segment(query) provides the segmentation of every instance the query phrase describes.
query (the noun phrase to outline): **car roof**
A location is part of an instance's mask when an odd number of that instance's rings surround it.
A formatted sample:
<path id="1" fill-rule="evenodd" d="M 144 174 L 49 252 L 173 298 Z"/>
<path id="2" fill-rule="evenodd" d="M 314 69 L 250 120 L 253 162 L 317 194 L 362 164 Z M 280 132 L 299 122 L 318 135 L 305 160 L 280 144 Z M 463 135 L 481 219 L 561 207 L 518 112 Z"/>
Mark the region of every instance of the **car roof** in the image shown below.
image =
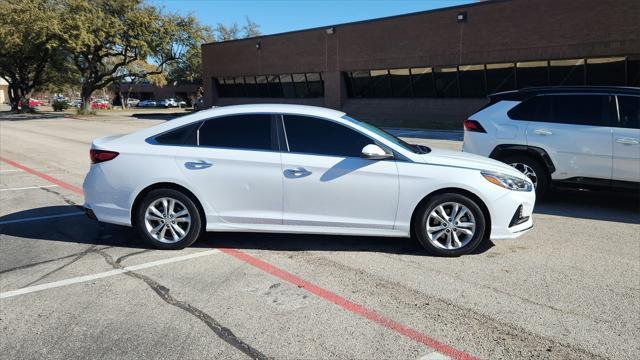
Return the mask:
<path id="1" fill-rule="evenodd" d="M 221 115 L 247 113 L 281 113 L 298 114 L 322 117 L 341 117 L 346 114 L 343 112 L 327 108 L 314 106 L 289 104 L 248 104 L 246 105 L 236 105 L 222 106 L 202 111 L 204 115 L 216 116 Z"/>
<path id="2" fill-rule="evenodd" d="M 519 101 L 536 95 L 554 93 L 552 94 L 573 93 L 585 94 L 594 93 L 602 93 L 628 95 L 640 95 L 640 88 L 636 87 L 612 86 L 547 86 L 543 87 L 532 87 L 515 90 L 495 93 L 488 96 L 493 100 L 514 100 Z"/>

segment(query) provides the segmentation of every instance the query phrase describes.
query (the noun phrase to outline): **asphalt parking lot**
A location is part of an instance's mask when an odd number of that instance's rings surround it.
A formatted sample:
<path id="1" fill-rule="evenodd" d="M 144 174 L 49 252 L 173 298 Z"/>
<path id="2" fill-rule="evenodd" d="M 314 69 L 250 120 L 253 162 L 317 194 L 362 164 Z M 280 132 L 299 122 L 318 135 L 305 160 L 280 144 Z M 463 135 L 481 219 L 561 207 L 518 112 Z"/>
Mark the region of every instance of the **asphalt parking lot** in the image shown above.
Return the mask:
<path id="1" fill-rule="evenodd" d="M 534 229 L 520 239 L 485 244 L 476 254 L 455 259 L 430 257 L 412 240 L 362 237 L 215 233 L 206 236 L 190 248 L 180 251 L 150 250 L 129 228 L 100 224 L 79 214 L 83 199 L 80 186 L 89 166 L 88 151 L 92 138 L 133 131 L 161 122 L 151 117 L 103 117 L 87 120 L 52 117 L 41 119 L 24 118 L 0 122 L 0 355 L 4 359 L 55 358 L 131 358 L 196 359 L 200 358 L 313 359 L 431 359 L 462 358 L 505 359 L 524 358 L 547 359 L 640 359 L 640 197 L 626 194 L 559 191 L 535 208 Z M 435 135 L 432 140 L 410 137 L 409 141 L 460 149 L 460 140 Z"/>

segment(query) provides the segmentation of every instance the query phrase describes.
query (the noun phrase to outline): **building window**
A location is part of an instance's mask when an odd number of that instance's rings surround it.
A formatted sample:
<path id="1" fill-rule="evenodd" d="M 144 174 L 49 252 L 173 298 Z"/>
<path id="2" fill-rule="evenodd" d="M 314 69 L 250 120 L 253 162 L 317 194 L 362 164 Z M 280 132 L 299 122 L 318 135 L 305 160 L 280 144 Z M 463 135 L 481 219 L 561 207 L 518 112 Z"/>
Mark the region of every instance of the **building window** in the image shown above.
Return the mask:
<path id="1" fill-rule="evenodd" d="M 459 66 L 458 70 L 459 72 L 460 94 L 461 97 L 483 97 L 487 95 L 485 77 L 484 65 L 468 65 L 464 66 Z"/>
<path id="2" fill-rule="evenodd" d="M 627 59 L 627 83 L 629 86 L 640 87 L 640 57 L 638 58 L 631 58 Z"/>
<path id="3" fill-rule="evenodd" d="M 413 68 L 409 71 L 411 71 L 412 84 L 413 92 L 413 96 L 420 97 L 435 97 L 436 94 L 435 91 L 433 73 L 433 69 L 429 67 L 426 68 Z"/>
<path id="4" fill-rule="evenodd" d="M 374 97 L 391 97 L 391 85 L 388 70 L 371 70 L 370 73 L 373 92 Z"/>
<path id="5" fill-rule="evenodd" d="M 320 97 L 324 96 L 324 84 L 320 73 L 300 73 L 296 74 L 263 75 L 253 76 L 223 77 L 213 79 L 213 83 L 216 88 L 219 97 L 280 97 L 299 98 Z"/>
<path id="6" fill-rule="evenodd" d="M 548 61 L 532 61 L 530 62 L 521 62 L 517 63 L 517 88 L 523 88 L 541 86 L 546 86 L 549 84 Z"/>
<path id="7" fill-rule="evenodd" d="M 489 94 L 506 91 L 515 90 L 516 88 L 515 71 L 515 67 L 513 63 L 504 63 L 500 64 L 486 64 L 486 73 L 487 91 Z"/>
<path id="8" fill-rule="evenodd" d="M 552 60 L 549 64 L 549 69 L 550 85 L 554 86 L 569 85 L 585 85 L 585 64 L 583 59 L 574 59 L 572 60 Z"/>
<path id="9" fill-rule="evenodd" d="M 625 57 L 611 57 L 609 58 L 605 58 L 587 59 L 587 85 L 625 85 L 626 81 L 625 66 Z"/>
<path id="10" fill-rule="evenodd" d="M 351 92 L 354 97 L 373 97 L 373 91 L 371 83 L 371 79 L 369 71 L 354 71 L 350 73 L 349 79 L 350 77 Z"/>
<path id="11" fill-rule="evenodd" d="M 439 97 L 457 97 L 459 93 L 458 84 L 458 76 L 456 67 L 440 67 L 435 69 L 434 73 L 435 75 L 435 83 L 436 95 Z"/>
<path id="12" fill-rule="evenodd" d="M 392 92 L 392 96 L 397 97 L 408 97 L 412 96 L 411 77 L 411 73 L 409 69 L 390 69 L 389 73 L 391 84 Z"/>

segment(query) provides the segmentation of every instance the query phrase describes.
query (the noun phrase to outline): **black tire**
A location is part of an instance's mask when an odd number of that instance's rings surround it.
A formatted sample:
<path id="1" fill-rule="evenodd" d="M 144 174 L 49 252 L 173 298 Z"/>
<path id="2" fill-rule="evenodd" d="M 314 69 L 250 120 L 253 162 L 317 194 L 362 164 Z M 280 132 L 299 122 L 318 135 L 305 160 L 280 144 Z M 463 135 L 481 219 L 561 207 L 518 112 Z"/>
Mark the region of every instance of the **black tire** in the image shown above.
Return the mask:
<path id="1" fill-rule="evenodd" d="M 475 250 L 482 242 L 485 236 L 486 221 L 485 216 L 479 205 L 473 200 L 463 195 L 456 193 L 442 193 L 434 196 L 421 205 L 414 219 L 413 230 L 414 236 L 429 253 L 437 256 L 450 257 L 455 257 L 467 254 Z M 439 206 L 448 203 L 457 203 L 466 207 L 473 217 L 475 224 L 475 229 L 472 236 L 466 242 L 463 246 L 455 249 L 446 249 L 435 245 L 429 238 L 427 230 L 427 223 L 432 212 Z M 468 216 L 464 214 L 463 218 Z"/>
<path id="2" fill-rule="evenodd" d="M 201 218 L 201 214 L 193 199 L 180 191 L 172 189 L 155 189 L 146 194 L 135 210 L 135 227 L 139 234 L 151 245 L 159 249 L 176 250 L 182 249 L 189 246 L 195 242 L 203 232 L 203 226 Z M 174 242 L 163 242 L 153 237 L 148 229 L 145 220 L 146 212 L 150 205 L 162 198 L 168 198 L 175 199 L 185 207 L 190 218 L 190 225 L 183 238 Z M 152 223 L 155 225 L 160 223 Z"/>
<path id="3" fill-rule="evenodd" d="M 549 171 L 543 163 L 531 156 L 518 154 L 513 154 L 500 159 L 500 161 L 515 167 L 515 168 L 524 173 L 522 166 L 515 166 L 512 164 L 522 164 L 532 169 L 535 174 L 535 182 L 532 176 L 527 175 L 536 185 L 535 189 L 536 191 L 536 197 L 541 199 L 547 194 L 550 188 L 550 178 Z"/>

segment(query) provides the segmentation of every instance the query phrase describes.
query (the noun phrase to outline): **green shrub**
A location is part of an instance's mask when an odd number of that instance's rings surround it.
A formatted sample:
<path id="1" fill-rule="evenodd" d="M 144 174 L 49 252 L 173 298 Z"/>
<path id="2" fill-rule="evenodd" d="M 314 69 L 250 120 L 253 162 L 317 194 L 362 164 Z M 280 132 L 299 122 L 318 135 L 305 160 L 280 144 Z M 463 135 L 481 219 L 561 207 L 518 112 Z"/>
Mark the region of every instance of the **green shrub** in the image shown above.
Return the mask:
<path id="1" fill-rule="evenodd" d="M 76 112 L 77 115 L 97 115 L 97 110 L 95 109 L 91 109 L 85 110 L 81 107 L 82 108 L 78 108 Z"/>
<path id="2" fill-rule="evenodd" d="M 69 108 L 69 104 L 66 101 L 62 100 L 56 100 L 52 103 L 52 107 L 54 111 L 61 111 L 65 110 Z"/>

